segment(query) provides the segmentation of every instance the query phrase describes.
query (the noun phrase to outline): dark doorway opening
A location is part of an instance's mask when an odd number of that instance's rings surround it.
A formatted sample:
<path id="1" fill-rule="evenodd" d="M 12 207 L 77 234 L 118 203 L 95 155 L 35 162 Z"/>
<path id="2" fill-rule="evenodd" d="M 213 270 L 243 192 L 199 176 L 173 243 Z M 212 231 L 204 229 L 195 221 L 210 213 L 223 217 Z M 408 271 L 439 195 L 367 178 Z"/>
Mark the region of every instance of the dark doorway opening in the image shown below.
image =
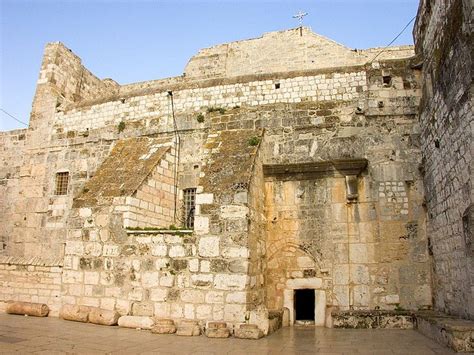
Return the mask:
<path id="1" fill-rule="evenodd" d="M 315 321 L 315 312 L 314 314 L 315 306 L 315 293 L 314 289 L 300 289 L 294 291 L 294 301 L 295 317 L 295 321 Z"/>

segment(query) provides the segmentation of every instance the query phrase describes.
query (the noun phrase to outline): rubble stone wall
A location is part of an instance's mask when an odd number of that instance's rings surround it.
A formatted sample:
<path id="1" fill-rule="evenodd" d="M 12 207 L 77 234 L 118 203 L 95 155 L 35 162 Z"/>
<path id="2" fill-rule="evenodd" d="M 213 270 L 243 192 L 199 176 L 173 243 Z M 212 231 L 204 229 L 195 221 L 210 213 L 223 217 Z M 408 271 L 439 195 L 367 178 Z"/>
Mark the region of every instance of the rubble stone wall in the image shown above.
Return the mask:
<path id="1" fill-rule="evenodd" d="M 420 110 L 421 135 L 426 206 L 428 213 L 428 229 L 433 257 L 434 279 L 434 295 L 435 307 L 440 311 L 474 320 L 474 256 L 472 247 L 473 235 L 472 217 L 473 213 L 473 131 L 474 127 L 472 89 L 472 1 L 421 1 L 417 21 L 414 32 L 417 53 L 423 60 L 422 76 L 423 94 Z"/>

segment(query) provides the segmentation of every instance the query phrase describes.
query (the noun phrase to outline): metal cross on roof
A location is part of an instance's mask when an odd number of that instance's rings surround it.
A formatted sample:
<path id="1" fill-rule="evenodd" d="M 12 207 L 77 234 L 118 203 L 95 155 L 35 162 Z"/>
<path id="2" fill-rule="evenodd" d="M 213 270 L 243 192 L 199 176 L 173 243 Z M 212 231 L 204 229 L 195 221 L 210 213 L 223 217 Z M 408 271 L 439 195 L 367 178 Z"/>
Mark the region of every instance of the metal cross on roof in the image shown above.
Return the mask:
<path id="1" fill-rule="evenodd" d="M 303 22 L 303 18 L 309 14 L 306 12 L 299 11 L 295 16 L 294 14 L 293 18 L 300 20 L 299 21 L 300 26 L 301 26 Z"/>

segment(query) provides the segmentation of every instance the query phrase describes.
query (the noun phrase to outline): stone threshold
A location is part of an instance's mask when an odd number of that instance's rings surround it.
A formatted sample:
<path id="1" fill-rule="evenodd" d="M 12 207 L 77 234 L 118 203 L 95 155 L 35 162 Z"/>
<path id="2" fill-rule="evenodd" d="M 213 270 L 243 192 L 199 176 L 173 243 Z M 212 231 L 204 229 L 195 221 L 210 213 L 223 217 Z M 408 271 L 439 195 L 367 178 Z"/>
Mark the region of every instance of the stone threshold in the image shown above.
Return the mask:
<path id="1" fill-rule="evenodd" d="M 415 313 L 418 331 L 424 335 L 452 349 L 457 352 L 474 352 L 474 321 L 463 319 L 453 316 L 433 311 L 424 311 Z"/>

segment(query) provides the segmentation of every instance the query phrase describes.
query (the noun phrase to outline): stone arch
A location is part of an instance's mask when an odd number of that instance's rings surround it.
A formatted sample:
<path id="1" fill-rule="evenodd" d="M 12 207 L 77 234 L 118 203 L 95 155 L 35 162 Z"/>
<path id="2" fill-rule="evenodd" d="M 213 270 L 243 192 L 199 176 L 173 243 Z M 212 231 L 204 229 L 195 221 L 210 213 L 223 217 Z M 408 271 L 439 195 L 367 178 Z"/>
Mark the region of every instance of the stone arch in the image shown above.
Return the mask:
<path id="1" fill-rule="evenodd" d="M 284 305 L 284 291 L 287 287 L 288 280 L 297 279 L 313 279 L 320 275 L 321 266 L 320 261 L 315 259 L 314 257 L 303 249 L 297 243 L 280 240 L 273 244 L 271 249 L 267 254 L 266 281 L 267 307 L 270 309 L 281 309 Z"/>

